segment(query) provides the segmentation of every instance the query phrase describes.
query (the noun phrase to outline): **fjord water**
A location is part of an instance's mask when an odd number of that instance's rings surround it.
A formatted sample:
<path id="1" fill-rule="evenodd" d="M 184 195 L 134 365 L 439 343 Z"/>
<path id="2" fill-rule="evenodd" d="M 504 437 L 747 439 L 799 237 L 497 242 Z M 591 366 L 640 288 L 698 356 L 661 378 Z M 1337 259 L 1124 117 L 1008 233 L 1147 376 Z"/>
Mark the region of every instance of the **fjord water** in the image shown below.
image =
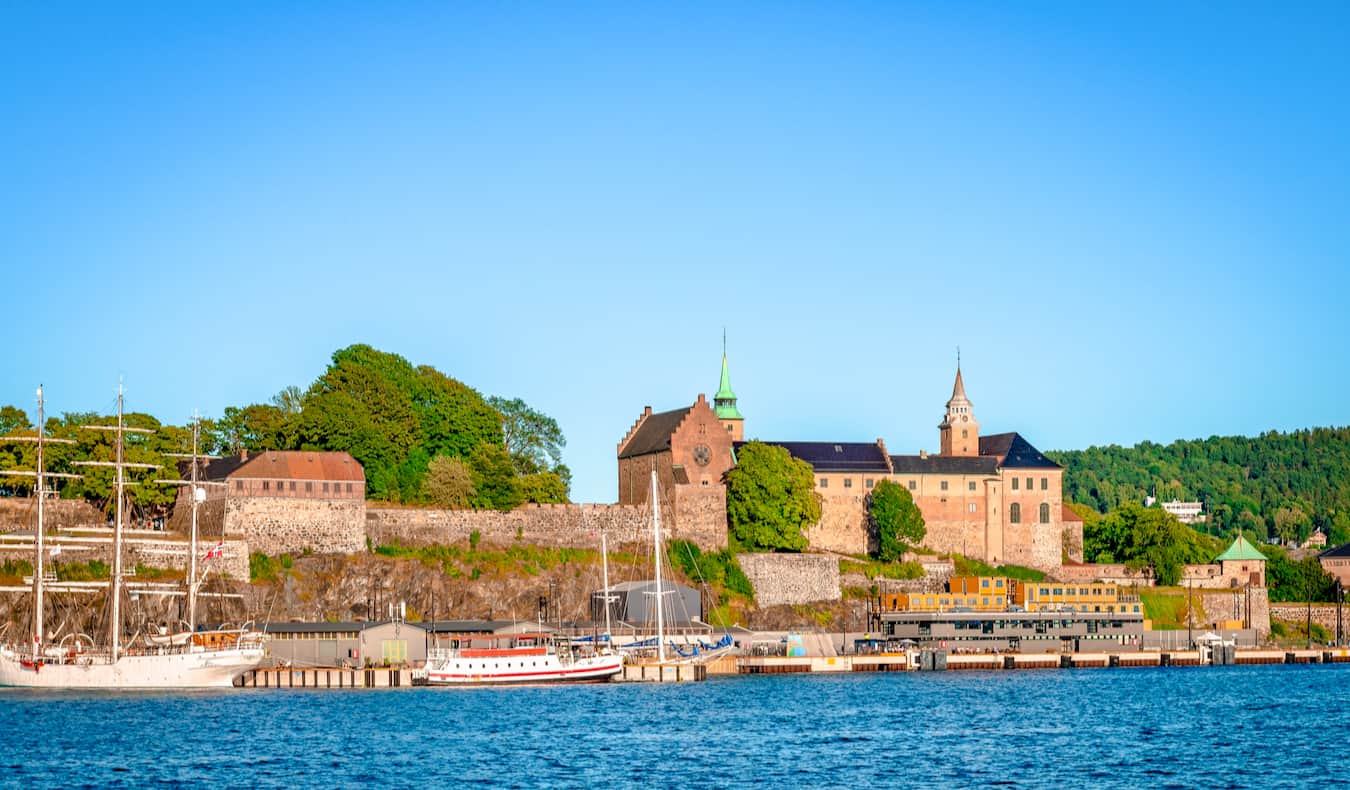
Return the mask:
<path id="1" fill-rule="evenodd" d="M 1341 746 L 1350 723 L 1350 665 L 736 677 L 693 684 L 470 689 L 314 690 L 243 690 L 174 694 L 0 692 L 0 722 L 8 736 L 0 784 L 27 787 L 133 787 L 194 784 L 266 787 L 406 786 L 679 787 L 1077 786 L 1100 787 L 1303 787 L 1343 782 L 1347 768 Z"/>

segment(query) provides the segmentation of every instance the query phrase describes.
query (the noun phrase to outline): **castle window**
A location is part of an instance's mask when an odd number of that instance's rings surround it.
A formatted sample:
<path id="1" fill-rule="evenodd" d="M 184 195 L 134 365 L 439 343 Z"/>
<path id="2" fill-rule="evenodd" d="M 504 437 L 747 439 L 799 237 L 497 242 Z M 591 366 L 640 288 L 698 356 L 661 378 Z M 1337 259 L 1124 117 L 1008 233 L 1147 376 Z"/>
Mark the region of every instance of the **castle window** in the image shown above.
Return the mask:
<path id="1" fill-rule="evenodd" d="M 940 490 L 944 491 L 948 491 L 948 481 L 944 480 L 940 482 Z"/>
<path id="2" fill-rule="evenodd" d="M 851 488 L 853 482 L 851 478 L 844 478 L 844 488 Z"/>
<path id="3" fill-rule="evenodd" d="M 1039 523 L 1046 524 L 1050 523 L 1050 506 L 1046 503 L 1042 503 L 1039 507 Z"/>
<path id="4" fill-rule="evenodd" d="M 305 484 L 305 492 L 313 492 L 313 483 L 308 481 Z"/>
<path id="5" fill-rule="evenodd" d="M 265 480 L 263 481 L 262 482 L 262 490 L 266 491 L 269 490 L 269 481 Z"/>
<path id="6" fill-rule="evenodd" d="M 243 491 L 244 485 L 242 480 L 238 480 L 236 483 L 236 491 Z"/>
<path id="7" fill-rule="evenodd" d="M 350 494 L 353 493 L 353 486 L 351 483 L 347 483 L 346 486 L 346 493 Z M 705 484 L 706 486 L 706 481 Z"/>
<path id="8" fill-rule="evenodd" d="M 325 494 L 329 492 L 329 483 L 326 482 L 322 484 L 322 490 Z"/>
<path id="9" fill-rule="evenodd" d="M 973 491 L 977 491 L 977 483 L 971 480 L 968 484 L 968 490 Z"/>
<path id="10" fill-rule="evenodd" d="M 1033 488 L 1034 478 L 1028 477 L 1026 479 L 1026 490 L 1031 491 Z"/>
<path id="11" fill-rule="evenodd" d="M 1040 484 L 1041 490 L 1048 490 L 1048 479 L 1043 476 L 1040 480 Z"/>
<path id="12" fill-rule="evenodd" d="M 1014 476 L 1011 480 L 1011 487 L 1013 491 L 1018 490 L 1019 486 L 1019 479 Z"/>
<path id="13" fill-rule="evenodd" d="M 916 481 L 912 480 L 910 480 L 908 484 L 908 487 L 910 491 L 916 490 Z"/>
<path id="14" fill-rule="evenodd" d="M 869 489 L 873 488 L 874 484 L 874 479 L 865 479 L 865 487 Z"/>
<path id="15" fill-rule="evenodd" d="M 1011 503 L 1009 510 L 1009 517 L 1010 523 L 1020 523 L 1020 503 Z"/>
<path id="16" fill-rule="evenodd" d="M 733 429 L 732 425 L 728 424 L 726 427 L 727 432 L 730 433 L 734 430 Z"/>
<path id="17" fill-rule="evenodd" d="M 819 485 L 822 489 L 828 487 L 828 478 L 821 478 Z"/>
<path id="18" fill-rule="evenodd" d="M 968 438 L 968 430 L 963 429 L 962 432 L 962 438 L 964 439 Z"/>
<path id="19" fill-rule="evenodd" d="M 290 481 L 289 484 L 289 490 L 293 492 L 296 490 L 296 482 L 294 481 Z"/>
<path id="20" fill-rule="evenodd" d="M 977 504 L 973 502 L 969 504 L 969 513 L 977 513 Z"/>

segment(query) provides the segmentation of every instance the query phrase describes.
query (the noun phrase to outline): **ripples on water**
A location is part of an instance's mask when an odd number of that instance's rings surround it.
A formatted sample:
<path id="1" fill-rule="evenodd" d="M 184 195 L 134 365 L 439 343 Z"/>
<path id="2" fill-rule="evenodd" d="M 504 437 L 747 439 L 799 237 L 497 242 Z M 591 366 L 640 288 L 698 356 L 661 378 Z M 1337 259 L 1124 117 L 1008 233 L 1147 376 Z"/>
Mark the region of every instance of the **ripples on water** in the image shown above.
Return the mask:
<path id="1" fill-rule="evenodd" d="M 1350 666 L 1068 670 L 979 673 L 762 676 L 715 679 L 702 684 L 364 691 L 244 690 L 179 694 L 106 694 L 0 691 L 0 720 L 9 736 L 0 782 L 9 787 L 135 787 L 194 784 L 263 787 L 357 786 L 726 787 L 1054 786 L 1059 787 L 1307 787 L 1345 782 L 1344 737 L 1350 726 Z"/>

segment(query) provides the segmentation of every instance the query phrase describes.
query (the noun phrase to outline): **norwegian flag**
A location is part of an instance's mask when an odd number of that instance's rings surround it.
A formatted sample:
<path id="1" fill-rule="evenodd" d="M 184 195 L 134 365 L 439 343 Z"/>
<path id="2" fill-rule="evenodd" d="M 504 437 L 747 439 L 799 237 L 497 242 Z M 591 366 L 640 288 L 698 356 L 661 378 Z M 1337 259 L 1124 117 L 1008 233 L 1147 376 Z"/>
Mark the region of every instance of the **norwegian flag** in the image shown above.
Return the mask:
<path id="1" fill-rule="evenodd" d="M 215 546 L 208 550 L 203 559 L 203 561 L 208 561 L 214 559 L 223 557 L 224 550 L 224 546 L 223 542 L 218 542 Z"/>

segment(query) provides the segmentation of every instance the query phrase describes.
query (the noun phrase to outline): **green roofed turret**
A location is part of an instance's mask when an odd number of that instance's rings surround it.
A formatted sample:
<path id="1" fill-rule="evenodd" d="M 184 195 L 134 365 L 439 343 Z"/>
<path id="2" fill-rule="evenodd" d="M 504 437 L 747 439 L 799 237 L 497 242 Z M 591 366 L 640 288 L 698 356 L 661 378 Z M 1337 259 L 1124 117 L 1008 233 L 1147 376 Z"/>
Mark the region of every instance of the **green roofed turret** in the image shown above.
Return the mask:
<path id="1" fill-rule="evenodd" d="M 737 398 L 731 387 L 729 376 L 727 357 L 724 352 L 722 360 L 721 374 L 719 388 L 714 397 L 715 414 L 721 419 L 744 419 L 737 407 Z"/>
<path id="2" fill-rule="evenodd" d="M 1221 554 L 1214 561 L 1257 560 L 1267 560 L 1268 558 L 1248 542 L 1240 533 L 1232 544 Z"/>

